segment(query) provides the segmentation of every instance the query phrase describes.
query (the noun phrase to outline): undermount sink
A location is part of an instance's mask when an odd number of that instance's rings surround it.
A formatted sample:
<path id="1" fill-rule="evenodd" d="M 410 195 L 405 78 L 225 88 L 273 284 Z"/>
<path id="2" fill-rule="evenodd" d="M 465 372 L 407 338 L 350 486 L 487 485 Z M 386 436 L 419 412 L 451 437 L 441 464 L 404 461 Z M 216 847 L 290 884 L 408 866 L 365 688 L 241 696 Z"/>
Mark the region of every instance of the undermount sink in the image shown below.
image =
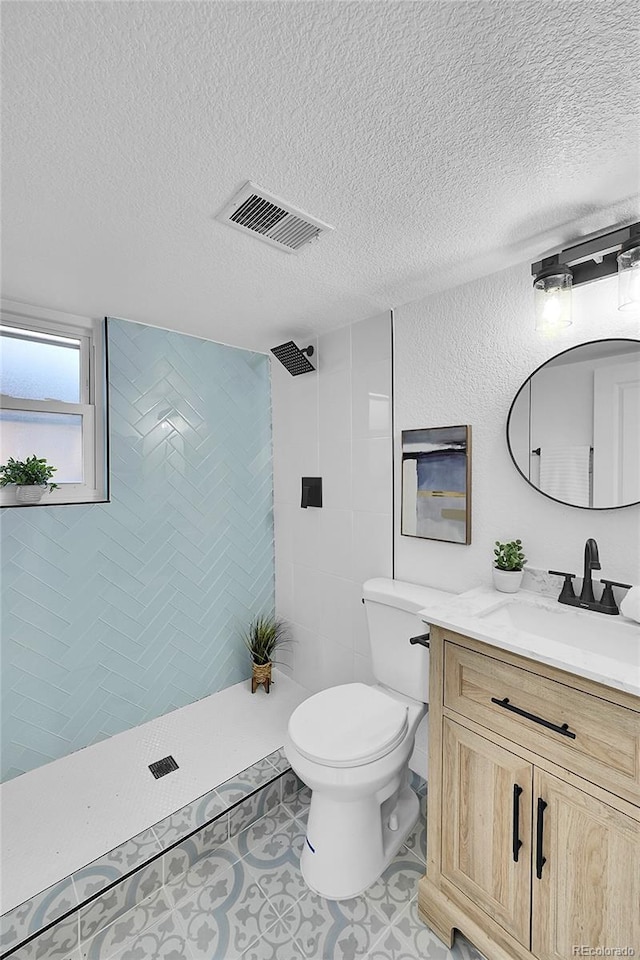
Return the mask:
<path id="1" fill-rule="evenodd" d="M 543 638 L 594 653 L 603 655 L 632 664 L 640 661 L 640 630 L 628 622 L 621 621 L 617 618 L 597 613 L 568 609 L 564 607 L 549 607 L 517 597 L 510 597 L 479 614 L 480 618 L 493 626 L 513 630 Z"/>

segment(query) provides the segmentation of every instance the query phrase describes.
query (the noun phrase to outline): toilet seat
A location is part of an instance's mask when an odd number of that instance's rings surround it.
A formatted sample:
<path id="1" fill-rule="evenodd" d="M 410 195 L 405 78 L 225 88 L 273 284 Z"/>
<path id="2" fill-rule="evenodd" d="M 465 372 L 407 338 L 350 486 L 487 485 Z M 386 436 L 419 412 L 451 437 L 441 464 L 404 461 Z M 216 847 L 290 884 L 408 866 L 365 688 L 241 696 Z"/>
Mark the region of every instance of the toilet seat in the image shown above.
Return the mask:
<path id="1" fill-rule="evenodd" d="M 288 724 L 288 733 L 297 750 L 306 758 L 322 765 L 337 767 L 352 767 L 364 765 L 385 756 L 404 739 L 408 728 L 408 707 L 377 689 L 361 683 L 351 683 L 324 690 L 306 700 L 293 713 Z"/>

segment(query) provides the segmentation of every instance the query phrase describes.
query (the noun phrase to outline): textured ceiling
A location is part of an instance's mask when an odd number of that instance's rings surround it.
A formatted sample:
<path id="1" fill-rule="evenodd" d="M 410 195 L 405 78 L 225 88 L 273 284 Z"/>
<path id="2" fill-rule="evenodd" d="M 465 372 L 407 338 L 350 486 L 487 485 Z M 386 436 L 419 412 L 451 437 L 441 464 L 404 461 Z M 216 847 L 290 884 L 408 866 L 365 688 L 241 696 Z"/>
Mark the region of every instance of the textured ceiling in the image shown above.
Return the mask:
<path id="1" fill-rule="evenodd" d="M 290 2 L 3 2 L 3 295 L 81 314 L 121 316 L 260 350 L 293 336 L 330 329 L 545 252 L 583 235 L 637 218 L 639 116 L 637 6 L 632 2 Z M 334 225 L 336 232 L 294 257 L 217 222 L 215 214 L 247 178 Z"/>

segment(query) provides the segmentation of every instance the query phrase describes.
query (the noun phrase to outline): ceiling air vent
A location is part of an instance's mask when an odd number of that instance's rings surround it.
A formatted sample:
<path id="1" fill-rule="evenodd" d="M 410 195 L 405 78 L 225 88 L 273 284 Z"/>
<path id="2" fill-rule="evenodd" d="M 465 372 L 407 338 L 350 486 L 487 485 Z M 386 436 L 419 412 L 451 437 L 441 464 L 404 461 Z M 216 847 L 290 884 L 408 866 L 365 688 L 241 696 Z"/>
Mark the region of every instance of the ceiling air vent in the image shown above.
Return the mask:
<path id="1" fill-rule="evenodd" d="M 295 253 L 325 232 L 334 228 L 262 189 L 255 183 L 248 181 L 220 213 L 217 219 L 289 253 Z"/>

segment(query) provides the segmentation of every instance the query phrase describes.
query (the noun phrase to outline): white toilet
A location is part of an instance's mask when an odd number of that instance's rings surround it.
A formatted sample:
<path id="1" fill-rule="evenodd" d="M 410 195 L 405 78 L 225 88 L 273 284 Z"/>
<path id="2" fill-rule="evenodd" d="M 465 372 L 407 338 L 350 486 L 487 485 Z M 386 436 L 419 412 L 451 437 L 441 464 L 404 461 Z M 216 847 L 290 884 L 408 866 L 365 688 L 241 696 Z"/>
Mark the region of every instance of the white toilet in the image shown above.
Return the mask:
<path id="1" fill-rule="evenodd" d="M 293 770 L 312 790 L 306 840 L 301 857 L 301 871 L 308 886 L 326 899 L 339 900 L 357 896 L 381 875 L 417 822 L 420 802 L 409 786 L 409 762 L 413 749 L 416 730 L 425 712 L 428 699 L 429 649 L 420 643 L 410 644 L 409 639 L 425 633 L 426 628 L 416 613 L 448 597 L 447 592 L 394 580 L 378 578 L 367 581 L 363 587 L 375 684 L 351 683 L 324 690 L 304 701 L 291 715 L 284 750 Z"/>

